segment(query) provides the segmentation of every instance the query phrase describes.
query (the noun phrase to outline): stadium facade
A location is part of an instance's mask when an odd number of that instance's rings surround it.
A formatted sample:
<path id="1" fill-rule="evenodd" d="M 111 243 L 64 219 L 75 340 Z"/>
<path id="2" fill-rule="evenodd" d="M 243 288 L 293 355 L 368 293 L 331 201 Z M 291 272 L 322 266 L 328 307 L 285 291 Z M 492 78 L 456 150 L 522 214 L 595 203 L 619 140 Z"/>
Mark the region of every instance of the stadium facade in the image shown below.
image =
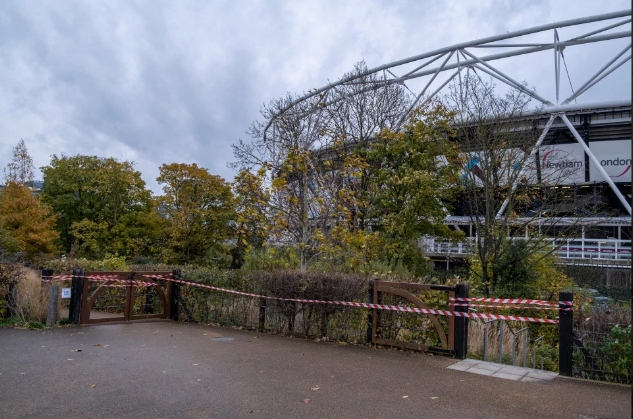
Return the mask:
<path id="1" fill-rule="evenodd" d="M 531 115 L 522 116 L 525 128 L 541 132 L 528 151 L 532 167 L 522 167 L 528 182 L 540 183 L 545 172 L 553 179 L 547 187 L 560 189 L 564 195 L 590 197 L 603 213 L 576 216 L 572 210 L 567 216 L 549 217 L 534 217 L 534 213 L 524 215 L 532 225 L 542 223 L 549 238 L 562 260 L 577 261 L 611 260 L 630 267 L 631 255 L 631 123 L 630 77 L 631 71 L 631 9 L 617 12 L 558 22 L 458 44 L 378 66 L 359 75 L 353 74 L 314 90 L 300 97 L 271 118 L 266 129 L 274 125 L 277 118 L 298 103 L 311 100 L 319 95 L 324 98 L 323 106 L 328 106 L 327 98 L 331 91 L 358 83 L 358 79 L 370 74 L 383 74 L 366 90 L 375 90 L 398 84 L 413 92 L 412 108 L 423 105 L 444 92 L 448 86 L 457 84 L 462 94 L 462 81 L 472 74 L 489 76 L 505 88 L 521 92 L 539 105 L 539 110 Z M 472 216 L 457 208 L 454 212 L 446 217 L 446 223 L 465 232 L 468 239 L 461 243 L 444 243 L 428 237 L 420 241 L 428 254 L 467 255 L 476 232 L 473 228 Z M 552 80 L 543 89 L 529 88 L 501 69 L 518 67 L 504 64 L 511 61 L 524 65 L 553 65 Z M 580 85 L 572 86 L 569 73 L 576 74 L 566 61 L 576 50 L 584 59 L 580 66 L 593 69 Z M 569 225 L 577 226 L 575 236 L 558 237 L 556 226 L 563 228 Z M 606 81 L 619 75 L 625 92 L 617 88 L 603 89 Z M 473 150 L 473 159 L 467 170 L 477 170 L 477 150 Z M 506 201 L 499 210 L 498 217 L 508 210 Z M 593 62 L 593 56 L 601 56 L 604 61 Z M 564 93 L 567 80 L 572 92 Z M 352 94 L 363 94 L 363 89 L 356 88 Z M 528 213 L 538 208 L 527 208 Z M 624 71 L 627 79 L 621 78 Z M 511 187 L 521 187 L 515 183 Z"/>

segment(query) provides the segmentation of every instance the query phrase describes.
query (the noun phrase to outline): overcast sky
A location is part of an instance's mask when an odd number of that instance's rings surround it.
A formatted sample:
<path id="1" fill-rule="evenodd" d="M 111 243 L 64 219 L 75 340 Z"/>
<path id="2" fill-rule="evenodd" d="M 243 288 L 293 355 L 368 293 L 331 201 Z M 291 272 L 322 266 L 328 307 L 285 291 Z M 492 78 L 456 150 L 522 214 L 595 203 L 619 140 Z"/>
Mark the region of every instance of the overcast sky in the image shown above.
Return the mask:
<path id="1" fill-rule="evenodd" d="M 233 159 L 230 144 L 247 137 L 246 131 L 251 122 L 259 118 L 260 105 L 287 92 L 303 92 L 339 78 L 357 62 L 364 59 L 369 68 L 454 44 L 553 22 L 631 8 L 629 0 L 540 0 L 521 2 L 512 0 L 382 1 L 377 0 L 315 1 L 183 1 L 45 1 L 1 0 L 0 5 L 0 167 L 5 168 L 18 141 L 23 138 L 37 168 L 49 164 L 51 154 L 87 154 L 135 161 L 150 189 L 161 192 L 155 181 L 160 164 L 176 162 L 195 163 L 231 181 L 235 173 L 225 165 Z M 565 50 L 571 81 L 578 86 L 612 57 L 601 59 Z M 515 69 L 514 77 L 534 85 L 554 65 L 551 51 L 545 58 L 507 64 L 506 70 Z M 631 70 L 630 63 L 612 74 L 615 80 L 601 85 L 602 99 L 629 99 Z"/>

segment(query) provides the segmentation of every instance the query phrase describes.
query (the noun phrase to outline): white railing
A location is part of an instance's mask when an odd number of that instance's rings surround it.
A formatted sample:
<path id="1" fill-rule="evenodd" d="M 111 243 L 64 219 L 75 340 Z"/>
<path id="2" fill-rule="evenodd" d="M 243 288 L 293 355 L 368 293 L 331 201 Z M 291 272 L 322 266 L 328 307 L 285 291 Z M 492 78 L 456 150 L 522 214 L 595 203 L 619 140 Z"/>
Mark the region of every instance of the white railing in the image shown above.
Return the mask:
<path id="1" fill-rule="evenodd" d="M 591 259 L 631 261 L 631 240 L 605 239 L 589 239 L 575 238 L 567 239 L 545 238 L 544 240 L 551 242 L 551 246 L 556 249 L 558 256 L 563 259 Z M 475 238 L 469 238 L 463 241 L 457 242 L 442 241 L 431 238 L 424 238 L 420 240 L 420 246 L 427 255 L 462 256 L 466 256 L 474 253 L 475 249 Z M 518 240 L 523 238 L 514 238 Z"/>

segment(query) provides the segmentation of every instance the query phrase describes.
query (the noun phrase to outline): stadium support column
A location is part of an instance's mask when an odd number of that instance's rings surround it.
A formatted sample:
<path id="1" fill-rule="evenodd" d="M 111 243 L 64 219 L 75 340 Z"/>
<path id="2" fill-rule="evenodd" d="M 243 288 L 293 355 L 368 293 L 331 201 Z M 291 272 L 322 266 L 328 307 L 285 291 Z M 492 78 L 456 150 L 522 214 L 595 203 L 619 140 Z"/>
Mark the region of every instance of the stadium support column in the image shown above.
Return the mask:
<path id="1" fill-rule="evenodd" d="M 592 152 L 564 113 L 560 115 L 560 116 L 575 138 L 577 142 L 581 145 L 591 161 L 599 172 L 604 178 L 620 201 L 629 214 L 630 216 L 632 213 L 631 205 L 629 203 L 619 190 L 613 181 Z"/>

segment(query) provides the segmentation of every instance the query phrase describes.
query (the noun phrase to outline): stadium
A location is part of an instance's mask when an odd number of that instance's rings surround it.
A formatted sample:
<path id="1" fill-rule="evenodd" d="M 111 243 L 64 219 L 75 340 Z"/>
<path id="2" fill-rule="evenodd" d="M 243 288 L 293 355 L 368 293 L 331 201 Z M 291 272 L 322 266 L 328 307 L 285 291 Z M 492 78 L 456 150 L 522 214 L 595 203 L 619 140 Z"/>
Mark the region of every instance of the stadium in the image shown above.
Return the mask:
<path id="1" fill-rule="evenodd" d="M 535 231 L 549 241 L 562 262 L 575 265 L 602 265 L 630 269 L 631 253 L 631 108 L 630 92 L 631 52 L 630 10 L 558 22 L 458 44 L 367 69 L 360 74 L 350 74 L 299 97 L 271 116 L 265 129 L 273 131 L 281 116 L 315 100 L 324 108 L 341 100 L 341 94 L 350 96 L 397 86 L 405 87 L 413 98 L 409 111 L 446 95 L 449 88 L 463 99 L 467 95 L 469 79 L 488 77 L 504 89 L 526 96 L 536 105 L 532 112 L 512 121 L 514 131 L 529 133 L 534 141 L 527 147 L 523 144 L 515 150 L 526 163 L 519 167 L 520 176 L 508 180 L 507 189 L 528 188 L 539 185 L 573 202 L 585 202 L 584 206 L 551 207 L 535 200 L 518 209 L 506 200 L 498 210 L 497 217 L 503 217 L 512 209 L 520 215 L 512 221 L 521 228 L 508 228 L 509 237 L 528 237 Z M 457 243 L 422 237 L 419 242 L 428 256 L 447 263 L 468 256 L 477 234 L 478 218 L 457 203 L 445 219 L 446 224 L 465 233 L 466 239 Z M 534 88 L 508 74 L 506 68 L 519 72 L 536 62 L 554 68 L 548 81 L 536 80 Z M 482 155 L 475 145 L 465 176 L 477 176 Z M 622 87 L 608 81 L 627 74 L 624 99 L 617 97 Z M 583 67 L 582 85 L 573 86 L 570 74 L 577 75 L 574 65 Z M 407 111 L 394 129 L 403 128 Z M 584 58 L 572 62 L 573 55 Z M 587 62 L 586 57 L 600 57 Z M 489 121 L 493 126 L 500 121 Z"/>

